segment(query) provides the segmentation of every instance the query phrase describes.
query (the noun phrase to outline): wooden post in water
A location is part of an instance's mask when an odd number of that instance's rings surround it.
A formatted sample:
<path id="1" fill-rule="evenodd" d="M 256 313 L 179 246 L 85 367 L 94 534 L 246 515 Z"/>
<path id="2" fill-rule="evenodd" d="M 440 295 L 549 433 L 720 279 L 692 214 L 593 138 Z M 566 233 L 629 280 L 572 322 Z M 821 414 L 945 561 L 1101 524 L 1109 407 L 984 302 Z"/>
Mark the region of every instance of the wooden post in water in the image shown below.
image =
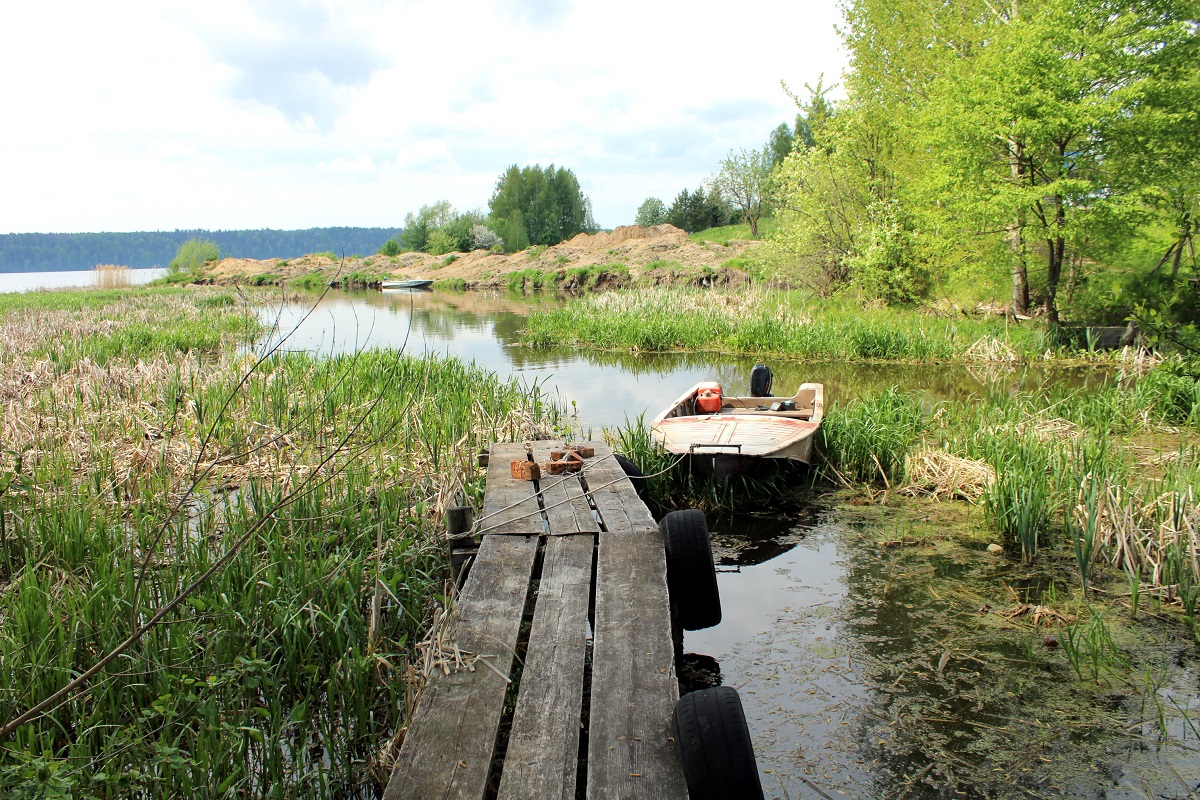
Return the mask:
<path id="1" fill-rule="evenodd" d="M 472 517 L 472 509 L 468 506 L 455 506 L 447 509 L 444 516 L 447 528 L 447 544 L 453 580 L 456 586 L 461 584 L 460 576 L 470 558 L 477 553 L 474 537 L 471 532 L 473 522 Z"/>

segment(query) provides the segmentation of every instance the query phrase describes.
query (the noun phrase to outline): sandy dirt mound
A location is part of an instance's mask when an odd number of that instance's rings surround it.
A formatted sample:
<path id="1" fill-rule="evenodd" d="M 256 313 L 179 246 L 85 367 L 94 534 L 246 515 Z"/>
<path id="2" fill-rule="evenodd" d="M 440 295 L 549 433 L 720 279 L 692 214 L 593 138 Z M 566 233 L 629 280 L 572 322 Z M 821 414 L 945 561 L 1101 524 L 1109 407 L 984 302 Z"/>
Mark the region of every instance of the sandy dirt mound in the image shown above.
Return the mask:
<path id="1" fill-rule="evenodd" d="M 315 273 L 330 281 L 337 275 L 384 278 L 413 278 L 462 281 L 469 288 L 489 288 L 507 285 L 510 274 L 520 272 L 559 273 L 561 289 L 573 290 L 571 271 L 583 268 L 608 274 L 598 283 L 602 286 L 614 286 L 633 281 L 660 283 L 694 282 L 708 284 L 744 281 L 741 271 L 723 266 L 728 260 L 745 252 L 756 243 L 733 240 L 727 246 L 713 242 L 694 243 L 685 232 L 668 224 L 654 227 L 622 226 L 610 232 L 577 235 L 569 241 L 550 247 L 538 247 L 512 254 L 498 254 L 480 250 L 471 253 L 434 256 L 422 253 L 406 253 L 392 258 L 376 255 L 360 259 L 346 259 L 344 263 L 317 255 L 287 260 L 222 259 L 206 272 L 215 283 L 279 283 Z"/>

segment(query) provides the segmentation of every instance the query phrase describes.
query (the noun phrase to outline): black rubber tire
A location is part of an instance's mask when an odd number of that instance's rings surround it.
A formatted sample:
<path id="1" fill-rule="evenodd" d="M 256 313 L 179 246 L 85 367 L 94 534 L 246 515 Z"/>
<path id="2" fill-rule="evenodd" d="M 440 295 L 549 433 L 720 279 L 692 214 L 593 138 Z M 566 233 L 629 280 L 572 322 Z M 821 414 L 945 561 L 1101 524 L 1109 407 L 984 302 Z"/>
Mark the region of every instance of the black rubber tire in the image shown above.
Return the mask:
<path id="1" fill-rule="evenodd" d="M 621 467 L 633 486 L 639 498 L 644 503 L 648 504 L 647 482 L 643 472 L 632 460 L 620 454 L 614 454 L 616 461 Z"/>
<path id="2" fill-rule="evenodd" d="M 726 685 L 684 694 L 676 705 L 673 717 L 676 742 L 691 800 L 763 800 L 763 793 L 748 726 L 737 690 Z"/>
<path id="3" fill-rule="evenodd" d="M 664 537 L 666 552 L 668 589 L 673 613 L 684 630 L 698 630 L 714 626 L 721 621 L 722 613 L 716 574 L 705 517 L 701 511 L 694 509 L 669 512 L 660 522 L 660 530 Z"/>
<path id="4" fill-rule="evenodd" d="M 749 390 L 752 397 L 766 397 L 771 396 L 773 384 L 773 374 L 769 367 L 763 364 L 757 364 L 751 369 L 749 384 Z"/>

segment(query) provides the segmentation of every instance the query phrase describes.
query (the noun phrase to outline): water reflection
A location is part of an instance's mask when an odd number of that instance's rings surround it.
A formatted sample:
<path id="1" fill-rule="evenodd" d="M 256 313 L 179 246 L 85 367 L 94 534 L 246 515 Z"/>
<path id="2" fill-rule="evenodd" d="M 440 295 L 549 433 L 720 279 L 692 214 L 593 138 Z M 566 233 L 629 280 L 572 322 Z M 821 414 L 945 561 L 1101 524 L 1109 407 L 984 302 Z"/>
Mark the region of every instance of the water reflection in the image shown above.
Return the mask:
<path id="1" fill-rule="evenodd" d="M 1061 652 L 1044 648 L 1041 630 L 1026 630 L 980 608 L 1008 603 L 1007 584 L 1025 574 L 1023 567 L 938 538 L 934 526 L 919 535 L 930 537 L 918 547 L 881 547 L 876 523 L 850 522 L 843 508 L 815 507 L 799 512 L 712 521 L 714 543 L 722 569 L 717 575 L 726 619 L 714 629 L 686 633 L 684 647 L 718 660 L 727 682 L 738 686 L 750 719 L 767 797 L 958 798 L 1076 797 L 1085 798 L 1184 797 L 1200 780 L 1200 762 L 1187 745 L 1196 739 L 1180 714 L 1166 720 L 1171 738 L 1160 739 L 1156 720 L 1120 682 L 1107 694 L 1078 681 Z M 1190 647 L 1165 626 L 1139 642 L 1135 671 L 1170 668 L 1171 691 L 1185 709 L 1195 702 L 1195 674 Z"/>

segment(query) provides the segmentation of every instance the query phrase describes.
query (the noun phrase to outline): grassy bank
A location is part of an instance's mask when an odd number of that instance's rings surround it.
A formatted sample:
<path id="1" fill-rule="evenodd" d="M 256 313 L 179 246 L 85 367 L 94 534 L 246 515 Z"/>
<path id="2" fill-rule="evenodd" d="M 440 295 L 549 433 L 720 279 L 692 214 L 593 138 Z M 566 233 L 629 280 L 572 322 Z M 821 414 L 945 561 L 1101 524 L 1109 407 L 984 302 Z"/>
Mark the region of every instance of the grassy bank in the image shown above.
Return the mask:
<path id="1" fill-rule="evenodd" d="M 482 475 L 468 455 L 482 442 L 525 436 L 552 411 L 535 395 L 454 360 L 417 359 L 386 351 L 323 360 L 299 354 L 258 357 L 237 347 L 254 326 L 229 292 L 153 292 L 48 294 L 0 307 L 0 389 L 5 405 L 0 473 L 0 725 L 7 726 L 51 697 L 50 706 L 6 735 L 0 755 L 0 794 L 11 796 L 129 797 L 232 796 L 345 797 L 386 779 L 393 738 L 402 728 L 416 675 L 414 651 L 443 588 L 439 509 L 480 493 Z M 61 697 L 55 694 L 92 668 L 97 671 Z"/>
<path id="2" fill-rule="evenodd" d="M 784 357 L 802 360 L 885 361 L 916 363 L 951 362 L 1012 362 L 1081 355 L 1060 345 L 1055 333 L 1034 321 L 1013 325 L 1001 318 L 940 314 L 918 309 L 878 309 L 834 302 L 806 300 L 796 293 L 761 289 L 727 291 L 668 286 L 585 296 L 556 309 L 532 313 L 523 339 L 533 346 L 578 346 L 645 351 L 707 351 Z"/>

